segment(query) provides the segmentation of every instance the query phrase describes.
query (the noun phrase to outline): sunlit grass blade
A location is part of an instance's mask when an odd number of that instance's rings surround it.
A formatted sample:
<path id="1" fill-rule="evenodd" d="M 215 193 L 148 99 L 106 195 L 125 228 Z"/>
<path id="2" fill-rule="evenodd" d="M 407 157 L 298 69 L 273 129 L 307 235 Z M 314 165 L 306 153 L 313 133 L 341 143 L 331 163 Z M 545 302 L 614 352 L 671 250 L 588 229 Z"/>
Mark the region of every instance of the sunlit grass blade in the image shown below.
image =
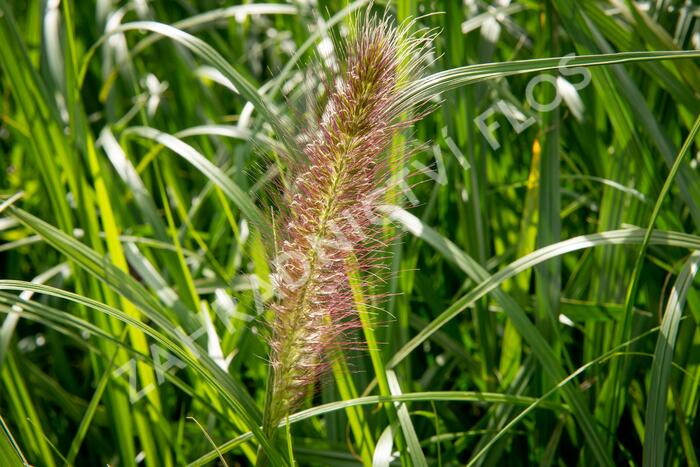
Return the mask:
<path id="1" fill-rule="evenodd" d="M 660 60 L 691 59 L 700 57 L 700 51 L 664 51 L 660 52 L 631 52 L 535 59 L 514 61 L 506 63 L 495 63 L 471 65 L 433 74 L 420 80 L 406 92 L 400 108 L 409 108 L 430 97 L 462 86 L 489 79 L 526 73 L 540 72 L 581 67 L 602 66 L 618 64 Z"/>
<path id="2" fill-rule="evenodd" d="M 425 467 L 428 465 L 421 447 L 407 407 L 403 404 L 398 404 L 396 409 L 398 421 L 404 436 L 408 453 L 414 466 Z M 402 393 L 396 373 L 392 370 L 386 370 L 387 379 L 392 396 L 400 396 Z"/>
<path id="3" fill-rule="evenodd" d="M 132 278 L 111 264 L 105 264 L 101 258 L 93 251 L 44 222 L 17 208 L 11 208 L 14 215 L 29 227 L 44 237 L 46 241 L 61 251 L 92 274 L 104 281 L 129 300 L 138 306 L 140 311 L 176 339 L 182 339 L 182 330 L 179 335 L 174 325 L 166 318 L 167 313 L 154 297 Z M 217 381 L 227 387 L 227 399 L 238 410 L 248 426 L 258 435 L 258 441 L 269 449 L 272 457 L 278 465 L 285 465 L 281 459 L 275 459 L 278 455 L 276 450 L 267 440 L 257 427 L 260 413 L 249 394 L 245 390 L 237 381 L 227 377 L 217 364 L 205 357 L 200 360 L 207 364 L 208 370 L 213 372 Z"/>
<path id="4" fill-rule="evenodd" d="M 108 33 L 115 34 L 130 31 L 146 30 L 169 38 L 186 47 L 218 70 L 235 85 L 240 95 L 252 103 L 265 120 L 273 127 L 277 136 L 291 154 L 297 154 L 298 151 L 295 144 L 288 135 L 288 129 L 282 122 L 267 99 L 263 96 L 211 46 L 200 39 L 175 27 L 168 25 L 151 21 L 140 21 L 121 25 Z M 99 47 L 107 40 L 109 36 L 102 36 L 93 48 Z"/>
<path id="5" fill-rule="evenodd" d="M 253 465 L 267 453 L 271 466 L 503 465 L 698 465 L 696 445 L 700 412 L 700 287 L 695 276 L 700 248 L 700 46 L 696 2 L 609 0 L 584 1 L 326 0 L 320 2 L 277 0 L 92 2 L 0 0 L 0 439 L 0 465 Z M 413 68 L 417 73 L 387 107 L 398 121 L 412 123 L 360 167 L 367 168 L 383 157 L 387 207 L 367 217 L 377 234 L 333 271 L 347 278 L 341 295 L 323 286 L 310 302 L 348 305 L 347 344 L 329 348 L 328 374 L 297 392 L 301 401 L 272 424 L 267 419 L 271 308 L 281 303 L 279 255 L 288 227 L 286 195 L 295 190 L 319 121 L 332 137 L 348 116 L 368 116 L 333 103 L 334 90 L 354 88 L 352 102 L 364 101 L 362 86 L 352 86 L 347 64 L 369 49 L 344 47 L 365 16 L 412 33 L 426 49 Z M 299 201 L 308 207 L 309 193 L 323 191 L 315 162 Z M 350 138 L 331 153 L 350 157 L 367 139 Z M 356 189 L 364 178 L 354 176 L 343 185 Z M 384 126 L 381 119 L 366 127 L 372 133 Z"/>
<path id="6" fill-rule="evenodd" d="M 265 219 L 258 209 L 246 193 L 240 188 L 225 174 L 190 145 L 171 135 L 152 128 L 140 127 L 131 127 L 124 134 L 132 134 L 151 139 L 160 144 L 164 145 L 189 162 L 221 188 L 228 197 L 239 207 L 246 217 L 258 225 L 265 225 Z"/>
<path id="7" fill-rule="evenodd" d="M 28 462 L 17 445 L 15 440 L 5 423 L 4 419 L 0 416 L 0 428 L 2 432 L 0 434 L 0 454 L 9 467 L 19 467 L 28 465 Z"/>
<path id="8" fill-rule="evenodd" d="M 698 266 L 700 262 L 700 252 L 695 251 L 685 264 L 674 285 L 665 311 L 656 345 L 651 371 L 645 426 L 644 451 L 644 466 L 652 466 L 664 464 L 667 404 L 671 367 L 680 321 L 688 292 L 698 271 Z"/>
<path id="9" fill-rule="evenodd" d="M 557 410 L 569 410 L 567 407 L 555 402 L 522 396 L 514 396 L 498 393 L 488 393 L 463 391 L 446 391 L 440 392 L 406 393 L 395 396 L 366 396 L 350 400 L 335 402 L 318 406 L 298 412 L 290 416 L 288 422 L 295 423 L 335 411 L 342 410 L 348 407 L 385 403 L 406 402 L 445 402 L 450 401 L 496 403 L 500 403 L 520 405 L 530 405 L 535 404 L 542 408 Z M 188 466 L 193 467 L 203 465 L 217 458 L 219 454 L 228 452 L 253 437 L 252 433 L 246 433 L 221 445 L 218 448 L 191 462 Z"/>
<path id="10" fill-rule="evenodd" d="M 644 241 L 645 229 L 624 229 L 620 230 L 588 235 L 573 238 L 539 249 L 512 263 L 494 275 L 483 275 L 484 279 L 468 293 L 453 303 L 450 307 L 437 317 L 396 354 L 386 366 L 392 368 L 448 321 L 458 315 L 472 303 L 486 294 L 496 290 L 504 281 L 515 276 L 522 271 L 555 257 L 568 253 L 597 246 L 639 244 Z M 442 237 L 429 227 L 424 225 L 408 212 L 392 207 L 392 219 L 404 226 L 407 230 L 430 244 L 466 272 L 472 267 L 467 256 L 450 241 Z M 676 232 L 653 231 L 650 241 L 652 244 L 676 246 L 694 250 L 700 246 L 700 237 Z"/>

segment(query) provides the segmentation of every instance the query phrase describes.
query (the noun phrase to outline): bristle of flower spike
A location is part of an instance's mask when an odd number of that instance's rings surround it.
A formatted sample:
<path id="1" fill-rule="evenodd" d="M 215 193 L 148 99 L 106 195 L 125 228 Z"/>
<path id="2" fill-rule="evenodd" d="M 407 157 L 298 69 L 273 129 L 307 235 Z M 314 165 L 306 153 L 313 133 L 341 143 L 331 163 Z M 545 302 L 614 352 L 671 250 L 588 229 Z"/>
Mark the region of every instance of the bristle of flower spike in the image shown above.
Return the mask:
<path id="1" fill-rule="evenodd" d="M 270 397 L 265 416 L 266 429 L 271 430 L 297 407 L 307 390 L 330 365 L 333 351 L 349 343 L 343 338 L 348 330 L 358 326 L 352 292 L 349 286 L 347 264 L 354 256 L 361 265 L 371 263 L 373 255 L 380 246 L 378 239 L 381 226 L 374 209 L 382 200 L 390 179 L 386 153 L 395 134 L 412 123 L 410 119 L 401 120 L 396 110 L 402 88 L 413 78 L 418 68 L 419 51 L 426 39 L 409 37 L 405 26 L 395 28 L 386 18 L 379 20 L 367 16 L 359 19 L 346 47 L 346 66 L 329 85 L 327 101 L 316 128 L 305 132 L 303 152 L 307 160 L 293 171 L 284 199 L 289 204 L 279 229 L 276 287 L 280 299 L 271 307 L 274 313 L 270 342 L 270 362 L 273 373 Z"/>

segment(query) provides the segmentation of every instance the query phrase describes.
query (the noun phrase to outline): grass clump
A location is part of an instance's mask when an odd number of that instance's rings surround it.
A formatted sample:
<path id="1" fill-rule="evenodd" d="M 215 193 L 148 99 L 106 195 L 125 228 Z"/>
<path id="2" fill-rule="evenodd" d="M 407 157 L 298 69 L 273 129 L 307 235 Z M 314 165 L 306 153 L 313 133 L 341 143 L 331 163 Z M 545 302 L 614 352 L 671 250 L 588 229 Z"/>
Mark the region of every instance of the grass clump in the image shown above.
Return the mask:
<path id="1" fill-rule="evenodd" d="M 7 465 L 364 465 L 697 465 L 700 314 L 696 283 L 700 219 L 697 163 L 700 93 L 697 8 L 682 2 L 466 2 L 438 0 L 283 2 L 49 2 L 0 0 L 0 464 Z"/>

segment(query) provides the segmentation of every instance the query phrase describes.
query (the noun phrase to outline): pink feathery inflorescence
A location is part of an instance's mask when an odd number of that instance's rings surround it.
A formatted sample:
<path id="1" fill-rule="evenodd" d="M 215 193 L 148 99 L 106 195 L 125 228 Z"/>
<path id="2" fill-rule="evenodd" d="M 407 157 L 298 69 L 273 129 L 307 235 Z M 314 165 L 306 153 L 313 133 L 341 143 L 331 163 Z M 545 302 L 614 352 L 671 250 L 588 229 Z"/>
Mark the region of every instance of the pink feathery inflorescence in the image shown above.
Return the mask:
<path id="1" fill-rule="evenodd" d="M 330 364 L 334 350 L 350 344 L 344 337 L 348 329 L 358 326 L 352 291 L 349 284 L 348 263 L 356 260 L 360 267 L 369 265 L 381 244 L 378 240 L 381 222 L 374 210 L 384 199 L 391 178 L 387 154 L 396 133 L 412 123 L 411 118 L 401 120 L 396 110 L 401 91 L 415 74 L 422 41 L 408 36 L 405 28 L 396 28 L 386 19 L 372 19 L 367 16 L 358 22 L 353 38 L 347 44 L 346 65 L 329 86 L 327 101 L 317 127 L 306 132 L 303 150 L 306 161 L 294 170 L 285 197 L 288 211 L 279 228 L 276 288 L 280 298 L 273 306 L 274 318 L 272 325 L 270 362 L 273 370 L 272 391 L 266 416 L 267 426 L 273 428 L 296 407 L 308 388 Z"/>

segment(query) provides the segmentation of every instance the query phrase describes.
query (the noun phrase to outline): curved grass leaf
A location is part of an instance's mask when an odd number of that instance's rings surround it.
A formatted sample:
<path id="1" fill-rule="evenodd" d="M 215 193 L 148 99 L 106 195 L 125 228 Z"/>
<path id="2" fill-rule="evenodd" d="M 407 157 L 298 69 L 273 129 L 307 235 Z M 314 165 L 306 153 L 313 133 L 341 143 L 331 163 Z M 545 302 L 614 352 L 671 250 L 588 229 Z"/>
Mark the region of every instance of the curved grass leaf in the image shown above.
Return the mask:
<path id="1" fill-rule="evenodd" d="M 20 467 L 30 465 L 27 461 L 12 435 L 3 418 L 0 415 L 0 455 L 8 467 Z"/>
<path id="2" fill-rule="evenodd" d="M 174 340 L 182 340 L 184 333 L 167 318 L 167 312 L 158 301 L 135 280 L 103 258 L 94 251 L 43 221 L 18 208 L 10 207 L 12 216 L 43 237 L 46 241 L 93 275 L 104 282 L 125 298 L 136 305 L 143 314 L 156 324 Z M 208 381 L 217 384 L 223 391 L 223 395 L 242 417 L 247 427 L 256 434 L 256 438 L 266 449 L 275 465 L 285 465 L 283 458 L 267 439 L 259 428 L 260 414 L 257 406 L 240 382 L 230 377 L 212 360 L 191 341 L 188 350 L 199 357 L 198 364 L 205 366 L 208 371 Z M 108 310 L 110 314 L 115 310 L 85 297 L 79 297 L 90 303 L 92 307 L 98 306 L 102 312 Z M 134 319 L 129 319 L 130 324 L 140 323 Z M 78 299 L 77 295 L 72 294 L 65 296 Z M 52 289 L 54 294 L 58 293 L 56 289 Z M 124 319 L 117 314 L 117 318 Z"/>
<path id="3" fill-rule="evenodd" d="M 685 158 L 691 148 L 700 129 L 700 116 L 698 116 L 683 146 L 678 154 L 658 196 L 647 227 L 635 262 L 631 280 L 627 289 L 623 324 L 618 330 L 617 341 L 623 341 L 629 338 L 631 331 L 632 310 L 636 300 L 646 253 L 651 240 L 653 230 L 662 208 L 663 203 L 673 184 L 676 176 L 681 169 Z M 620 366 L 614 364 L 610 377 L 613 393 L 611 398 L 613 407 L 617 407 L 621 391 L 618 384 L 625 379 Z M 611 417 L 617 415 L 611 412 Z"/>
<path id="4" fill-rule="evenodd" d="M 393 356 L 387 366 L 393 368 L 442 326 L 463 311 L 477 300 L 491 292 L 498 292 L 498 287 L 505 281 L 524 271 L 548 260 L 571 252 L 603 245 L 623 245 L 638 244 L 643 241 L 645 230 L 631 228 L 576 237 L 541 248 L 521 258 L 505 267 L 495 274 L 479 280 L 479 284 L 453 304 L 439 316 L 432 321 L 408 343 Z M 477 276 L 473 260 L 451 241 L 443 237 L 433 229 L 425 225 L 417 218 L 403 209 L 392 206 L 383 209 L 391 219 L 419 238 L 424 240 L 436 249 L 447 259 L 453 262 L 470 276 Z M 676 232 L 654 231 L 650 240 L 651 244 L 660 245 L 675 246 L 694 250 L 700 247 L 700 237 Z"/>
<path id="5" fill-rule="evenodd" d="M 191 146 L 174 136 L 152 128 L 144 127 L 132 127 L 124 131 L 124 135 L 132 134 L 155 141 L 167 147 L 187 161 L 205 175 L 225 193 L 236 205 L 246 217 L 258 225 L 264 226 L 266 221 L 249 196 L 242 190 L 222 171 Z"/>
<path id="6" fill-rule="evenodd" d="M 700 58 L 700 51 L 693 50 L 689 51 L 672 51 L 632 52 L 548 58 L 521 60 L 499 63 L 490 63 L 464 66 L 435 73 L 419 80 L 406 89 L 402 101 L 398 104 L 402 111 L 409 109 L 420 103 L 425 102 L 437 95 L 457 88 L 466 85 L 490 79 L 527 73 L 596 66 L 601 66 L 626 63 L 665 60 Z"/>
<path id="7" fill-rule="evenodd" d="M 292 138 L 288 136 L 288 132 L 279 115 L 274 111 L 270 102 L 237 71 L 210 45 L 198 38 L 175 27 L 152 21 L 137 21 L 119 26 L 100 38 L 91 48 L 91 50 L 99 47 L 112 35 L 129 31 L 149 31 L 169 38 L 184 46 L 220 72 L 234 85 L 242 97 L 248 100 L 262 116 L 265 121 L 271 125 L 275 133 L 289 153 L 294 155 L 298 154 L 298 149 Z M 80 73 L 83 77 L 85 69 Z"/>
<path id="8" fill-rule="evenodd" d="M 520 413 L 509 421 L 507 425 L 500 430 L 483 448 L 472 457 L 467 465 L 470 467 L 474 466 L 478 459 L 482 456 L 503 436 L 525 417 L 526 415 L 539 406 L 560 389 L 564 388 L 570 382 L 585 371 L 593 366 L 615 357 L 625 357 L 627 353 L 621 350 L 657 331 L 659 328 L 654 328 L 640 335 L 635 338 L 616 347 L 581 366 L 562 380 Z"/>
<path id="9" fill-rule="evenodd" d="M 0 330 L 0 369 L 2 369 L 4 358 L 8 351 L 15 329 L 20 317 L 19 311 L 9 314 L 2 323 Z M 61 274 L 68 275 L 69 269 L 65 263 L 62 263 L 51 268 L 36 276 L 32 281 L 34 283 L 44 283 L 57 275 Z M 22 298 L 29 300 L 33 293 L 24 292 Z"/>
<path id="10" fill-rule="evenodd" d="M 644 229 L 629 229 L 582 236 L 544 247 L 520 259 L 491 276 L 477 263 L 453 243 L 440 235 L 411 214 L 397 207 L 385 206 L 383 210 L 392 219 L 414 235 L 426 241 L 439 251 L 448 259 L 454 262 L 474 280 L 480 283 L 466 295 L 459 299 L 421 331 L 394 355 L 386 367 L 393 368 L 411 352 L 447 322 L 458 315 L 477 300 L 491 292 L 522 336 L 530 345 L 546 371 L 557 380 L 562 380 L 565 374 L 564 370 L 547 342 L 523 311 L 513 299 L 497 288 L 506 280 L 531 267 L 570 252 L 599 245 L 606 245 L 640 243 L 643 239 Z M 601 441 L 593 420 L 576 389 L 566 386 L 563 393 L 573 409 L 579 423 L 598 461 L 604 464 L 611 464 L 609 456 Z M 668 232 L 658 232 L 654 237 L 654 243 L 682 246 L 694 249 L 700 244 L 700 238 L 690 235 Z"/>
<path id="11" fill-rule="evenodd" d="M 109 341 L 127 352 L 134 358 L 155 368 L 158 367 L 151 355 L 145 355 L 124 342 L 122 338 L 113 335 L 88 321 L 61 310 L 46 305 L 23 299 L 7 292 L 0 291 L 0 313 L 11 314 L 18 306 L 23 311 L 22 318 L 35 321 L 60 333 L 85 347 L 87 350 L 108 361 L 109 357 L 101 349 L 87 341 L 79 334 L 72 332 L 67 328 L 74 328 L 93 336 Z M 198 393 L 171 372 L 163 371 L 162 376 L 185 394 L 203 404 L 211 413 L 215 414 L 234 428 L 235 427 L 221 407 L 216 407 L 203 395 Z"/>
<path id="12" fill-rule="evenodd" d="M 406 393 L 394 396 L 366 396 L 350 400 L 334 402 L 317 406 L 294 414 L 289 416 L 288 423 L 294 423 L 314 417 L 356 406 L 386 403 L 409 402 L 463 402 L 486 403 L 498 403 L 520 405 L 532 405 L 540 399 L 523 396 L 516 396 L 498 393 L 490 393 L 467 391 L 430 391 L 422 392 Z M 253 437 L 252 433 L 246 433 L 219 446 L 217 450 L 212 451 L 190 463 L 188 467 L 200 466 L 218 458 L 218 452 L 226 453 Z M 542 400 L 536 406 L 559 411 L 563 410 L 568 411 L 568 407 L 555 402 Z M 284 426 L 287 420 L 279 425 Z"/>
<path id="13" fill-rule="evenodd" d="M 257 132 L 234 125 L 222 125 L 208 124 L 188 128 L 177 132 L 174 136 L 181 138 L 206 135 L 207 136 L 218 136 L 237 139 L 247 141 L 254 141 L 269 148 L 271 150 L 279 153 L 284 151 L 283 146 L 277 141 L 261 132 Z"/>
<path id="14" fill-rule="evenodd" d="M 248 4 L 246 5 L 237 5 L 211 10 L 173 23 L 169 26 L 182 30 L 195 29 L 209 24 L 221 22 L 232 17 L 242 19 L 250 15 L 269 15 L 280 14 L 293 15 L 299 13 L 294 5 L 274 4 Z M 130 49 L 128 59 L 117 63 L 111 75 L 105 78 L 105 82 L 110 83 L 114 80 L 116 74 L 131 60 L 150 46 L 165 37 L 155 33 L 139 41 L 139 42 Z M 89 63 L 92 59 L 98 47 L 108 37 L 104 36 L 85 54 L 80 70 L 79 81 L 80 87 L 82 87 Z"/>
<path id="15" fill-rule="evenodd" d="M 687 295 L 700 266 L 700 251 L 695 251 L 686 262 L 671 291 L 669 300 L 667 304 L 656 345 L 651 371 L 645 425 L 645 434 L 643 452 L 643 463 L 645 467 L 664 465 L 665 440 L 666 432 L 665 428 L 667 400 L 673 356 L 681 318 Z"/>

